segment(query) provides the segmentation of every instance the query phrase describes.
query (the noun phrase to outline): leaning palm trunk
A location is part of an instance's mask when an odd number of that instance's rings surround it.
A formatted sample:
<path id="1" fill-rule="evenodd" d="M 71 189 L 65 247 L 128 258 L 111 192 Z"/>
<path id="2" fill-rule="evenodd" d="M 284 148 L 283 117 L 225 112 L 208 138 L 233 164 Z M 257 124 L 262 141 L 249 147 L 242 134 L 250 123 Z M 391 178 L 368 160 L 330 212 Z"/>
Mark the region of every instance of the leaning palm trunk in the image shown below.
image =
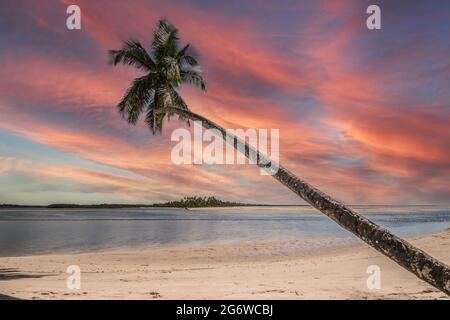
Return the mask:
<path id="1" fill-rule="evenodd" d="M 341 226 L 355 235 L 377 250 L 396 262 L 404 268 L 448 295 L 450 295 L 450 270 L 448 266 L 432 257 L 426 253 L 369 220 L 302 180 L 298 178 L 292 173 L 280 165 L 278 165 L 278 171 L 272 176 L 290 189 L 304 200 L 336 222 Z M 170 112 L 177 113 L 180 117 L 194 121 L 201 121 L 203 127 L 207 129 L 215 129 L 219 131 L 227 142 L 233 141 L 234 147 L 239 150 L 245 150 L 245 156 L 250 157 L 256 155 L 258 165 L 263 168 L 267 166 L 268 160 L 265 156 L 251 146 L 234 136 L 230 136 L 228 132 L 213 122 L 199 115 L 188 110 L 184 110 L 177 108 L 169 108 Z"/>

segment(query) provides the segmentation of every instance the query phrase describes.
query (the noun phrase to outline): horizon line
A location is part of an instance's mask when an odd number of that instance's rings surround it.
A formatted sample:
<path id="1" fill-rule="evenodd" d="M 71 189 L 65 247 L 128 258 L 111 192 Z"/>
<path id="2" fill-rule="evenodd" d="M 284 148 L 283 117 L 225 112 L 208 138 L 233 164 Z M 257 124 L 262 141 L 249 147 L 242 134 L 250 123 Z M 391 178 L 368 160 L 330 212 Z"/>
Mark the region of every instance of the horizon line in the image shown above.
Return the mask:
<path id="1" fill-rule="evenodd" d="M 0 203 L 0 208 L 3 207 L 47 207 L 60 205 L 61 206 L 121 206 L 125 207 L 130 206 L 140 207 L 138 206 L 146 207 L 162 205 L 167 203 L 151 203 L 147 204 L 141 203 L 107 203 L 89 204 L 67 203 L 54 203 L 38 205 L 39 204 L 20 204 L 4 203 Z M 274 204 L 252 203 L 234 203 L 237 205 L 231 205 L 227 206 L 228 207 L 251 206 L 303 206 L 307 207 L 312 205 L 308 204 Z M 346 204 L 352 206 L 411 206 L 435 206 L 450 205 L 450 204 Z M 216 206 L 219 207 L 226 207 L 226 206 Z"/>

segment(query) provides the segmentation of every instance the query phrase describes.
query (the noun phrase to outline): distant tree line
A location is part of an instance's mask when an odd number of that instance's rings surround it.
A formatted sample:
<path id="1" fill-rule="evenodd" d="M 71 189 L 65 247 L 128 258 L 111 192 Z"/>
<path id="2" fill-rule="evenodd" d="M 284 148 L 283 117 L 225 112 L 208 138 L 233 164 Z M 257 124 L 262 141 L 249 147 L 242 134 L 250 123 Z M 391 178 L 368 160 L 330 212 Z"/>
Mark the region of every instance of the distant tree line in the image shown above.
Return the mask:
<path id="1" fill-rule="evenodd" d="M 226 207 L 245 206 L 249 204 L 238 203 L 236 202 L 223 201 L 212 196 L 208 197 L 193 196 L 191 197 L 184 197 L 183 199 L 176 201 L 171 201 L 164 203 L 158 204 L 154 204 L 155 207 L 176 207 L 189 208 L 212 207 Z"/>

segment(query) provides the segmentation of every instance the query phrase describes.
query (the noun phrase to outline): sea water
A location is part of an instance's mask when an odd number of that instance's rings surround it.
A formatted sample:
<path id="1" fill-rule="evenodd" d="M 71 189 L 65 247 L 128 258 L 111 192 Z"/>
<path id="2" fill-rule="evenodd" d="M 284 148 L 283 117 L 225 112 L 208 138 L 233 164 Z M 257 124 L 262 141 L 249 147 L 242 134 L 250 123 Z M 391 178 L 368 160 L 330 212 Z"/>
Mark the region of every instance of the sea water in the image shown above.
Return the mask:
<path id="1" fill-rule="evenodd" d="M 35 209 L 21 208 L 0 210 L 0 256 L 14 256 L 49 253 L 64 253 L 123 248 L 158 247 L 177 244 L 192 245 L 252 242 L 261 242 L 307 240 L 311 247 L 331 246 L 354 241 L 358 242 L 356 237 L 343 229 L 323 214 L 308 206 L 283 207 L 255 207 L 196 209 L 160 208 L 94 209 Z M 373 221 L 402 237 L 417 236 L 441 231 L 450 227 L 450 206 L 360 206 L 353 208 Z M 330 241 L 320 241 L 326 239 Z"/>

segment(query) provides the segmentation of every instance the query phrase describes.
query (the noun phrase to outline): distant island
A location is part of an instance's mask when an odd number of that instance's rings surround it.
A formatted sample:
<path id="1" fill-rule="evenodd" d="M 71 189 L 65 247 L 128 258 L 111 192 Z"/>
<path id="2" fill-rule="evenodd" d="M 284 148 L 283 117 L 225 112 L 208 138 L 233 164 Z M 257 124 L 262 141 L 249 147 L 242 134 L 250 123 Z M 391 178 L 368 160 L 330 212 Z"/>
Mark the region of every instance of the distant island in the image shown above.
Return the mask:
<path id="1" fill-rule="evenodd" d="M 238 203 L 238 202 L 223 201 L 212 196 L 208 197 L 202 197 L 194 196 L 192 197 L 184 197 L 183 199 L 176 201 L 172 201 L 160 204 L 154 204 L 153 207 L 164 207 L 189 208 L 212 207 L 225 207 L 246 206 L 250 206 L 251 204 Z"/>
<path id="2" fill-rule="evenodd" d="M 228 207 L 251 206 L 281 206 L 279 205 L 253 204 L 225 201 L 223 201 L 212 196 L 209 197 L 194 196 L 190 197 L 185 197 L 180 200 L 162 203 L 148 204 L 95 204 L 91 205 L 69 204 L 52 204 L 45 206 L 22 205 L 6 204 L 0 204 L 0 208 L 59 208 L 57 209 L 66 208 L 108 208 L 112 209 L 119 208 L 143 208 L 150 207 L 161 208 L 165 207 L 170 208 L 193 208 L 216 207 Z"/>

